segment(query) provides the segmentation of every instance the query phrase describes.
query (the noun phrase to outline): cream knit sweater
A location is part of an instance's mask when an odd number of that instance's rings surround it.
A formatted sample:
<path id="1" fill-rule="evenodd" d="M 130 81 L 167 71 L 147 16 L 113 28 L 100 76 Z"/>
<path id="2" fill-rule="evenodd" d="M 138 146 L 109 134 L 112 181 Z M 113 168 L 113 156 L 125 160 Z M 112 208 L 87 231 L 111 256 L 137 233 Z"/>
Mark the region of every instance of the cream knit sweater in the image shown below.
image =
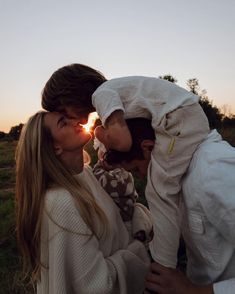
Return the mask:
<path id="1" fill-rule="evenodd" d="M 42 227 L 41 242 L 41 258 L 43 266 L 41 272 L 41 280 L 37 286 L 37 294 L 103 294 L 107 293 L 134 294 L 142 293 L 144 288 L 144 282 L 149 264 L 149 259 L 147 253 L 143 244 L 138 241 L 130 241 L 130 237 L 122 220 L 118 209 L 113 200 L 109 197 L 98 183 L 89 167 L 85 167 L 82 173 L 77 176 L 79 180 L 86 188 L 92 192 L 98 203 L 105 212 L 109 221 L 109 233 L 99 240 L 94 236 L 89 238 L 90 231 L 80 215 L 79 211 L 76 207 L 73 199 L 69 193 L 63 189 L 52 189 L 47 192 L 46 196 Z M 61 226 L 67 230 L 59 228 Z M 99 227 L 98 220 L 96 225 Z"/>

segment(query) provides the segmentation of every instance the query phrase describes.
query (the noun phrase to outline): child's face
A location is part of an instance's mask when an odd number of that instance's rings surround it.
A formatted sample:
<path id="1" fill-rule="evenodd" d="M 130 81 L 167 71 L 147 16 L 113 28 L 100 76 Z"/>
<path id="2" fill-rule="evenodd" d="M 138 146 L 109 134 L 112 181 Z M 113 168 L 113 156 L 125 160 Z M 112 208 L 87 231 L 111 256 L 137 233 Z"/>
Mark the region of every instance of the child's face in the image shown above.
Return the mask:
<path id="1" fill-rule="evenodd" d="M 107 150 L 110 148 L 109 141 L 108 131 L 102 126 L 99 126 L 95 128 L 95 132 L 94 133 L 98 140 L 104 145 Z"/>

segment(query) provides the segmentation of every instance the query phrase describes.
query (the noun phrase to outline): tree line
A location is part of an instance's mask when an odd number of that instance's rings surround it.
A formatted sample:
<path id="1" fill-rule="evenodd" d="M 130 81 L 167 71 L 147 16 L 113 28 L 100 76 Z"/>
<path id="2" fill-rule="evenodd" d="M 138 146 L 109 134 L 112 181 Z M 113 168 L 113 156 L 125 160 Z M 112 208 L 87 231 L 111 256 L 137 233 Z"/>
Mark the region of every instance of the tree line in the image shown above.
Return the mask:
<path id="1" fill-rule="evenodd" d="M 211 129 L 215 129 L 235 128 L 235 114 L 226 114 L 226 109 L 222 110 L 215 106 L 212 101 L 208 98 L 206 90 L 200 90 L 199 82 L 197 78 L 193 78 L 188 80 L 187 81 L 187 87 L 189 91 L 199 96 L 200 98 L 199 102 L 208 118 Z M 7 133 L 0 131 L 0 140 L 18 140 L 23 126 L 22 122 L 19 125 L 11 127 L 9 133 Z M 167 75 L 159 76 L 159 78 L 167 80 L 173 83 L 177 83 L 177 79 L 168 73 Z"/>
<path id="2" fill-rule="evenodd" d="M 189 91 L 199 96 L 200 98 L 199 102 L 208 118 L 209 124 L 211 129 L 218 129 L 218 130 L 226 128 L 235 128 L 235 115 L 230 113 L 226 114 L 226 109 L 219 109 L 217 106 L 213 105 L 213 103 L 211 99 L 210 101 L 206 91 L 207 90 L 200 90 L 199 82 L 197 78 L 194 78 L 187 80 L 187 87 Z M 171 75 L 165 75 L 159 77 L 173 83 L 177 83 L 177 79 L 175 78 Z M 226 108 L 226 105 L 223 107 Z"/>

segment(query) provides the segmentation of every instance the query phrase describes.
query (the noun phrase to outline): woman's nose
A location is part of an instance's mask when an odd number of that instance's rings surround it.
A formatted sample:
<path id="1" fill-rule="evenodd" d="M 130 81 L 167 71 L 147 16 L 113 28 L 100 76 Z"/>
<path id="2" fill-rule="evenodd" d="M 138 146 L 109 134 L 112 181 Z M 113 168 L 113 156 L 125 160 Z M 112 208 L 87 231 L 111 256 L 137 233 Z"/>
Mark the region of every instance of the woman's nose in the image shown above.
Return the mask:
<path id="1" fill-rule="evenodd" d="M 75 127 L 79 125 L 80 123 L 80 121 L 78 119 L 74 118 L 67 118 L 67 123 L 70 124 L 70 125 Z"/>

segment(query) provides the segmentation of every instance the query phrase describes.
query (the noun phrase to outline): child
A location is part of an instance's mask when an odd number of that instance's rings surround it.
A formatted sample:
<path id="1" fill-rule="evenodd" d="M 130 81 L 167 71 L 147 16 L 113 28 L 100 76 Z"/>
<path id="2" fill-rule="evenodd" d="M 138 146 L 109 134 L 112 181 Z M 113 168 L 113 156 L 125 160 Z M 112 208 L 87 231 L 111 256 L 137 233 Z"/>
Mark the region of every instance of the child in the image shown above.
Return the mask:
<path id="1" fill-rule="evenodd" d="M 138 240 L 146 244 L 151 241 L 153 236 L 152 225 L 150 214 L 147 208 L 136 201 L 138 197 L 134 184 L 134 180 L 131 173 L 128 172 L 124 169 L 118 167 L 114 168 L 106 163 L 104 157 L 106 150 L 103 144 L 96 138 L 94 140 L 94 149 L 97 150 L 98 158 L 97 162 L 93 168 L 93 172 L 95 176 L 103 188 L 111 197 L 116 204 L 119 208 L 121 216 L 124 222 L 129 233 L 133 238 Z"/>
<path id="2" fill-rule="evenodd" d="M 178 208 L 180 200 L 182 177 L 189 165 L 191 158 L 197 147 L 207 135 L 209 131 L 208 121 L 198 102 L 199 97 L 172 83 L 161 79 L 139 76 L 118 78 L 107 81 L 101 73 L 87 66 L 79 64 L 73 64 L 61 68 L 54 73 L 45 86 L 42 95 L 42 106 L 49 111 L 55 110 L 64 112 L 71 118 L 78 118 L 82 124 L 90 112 L 96 110 L 104 126 L 96 129 L 96 137 L 105 145 L 106 149 L 115 149 L 121 151 L 126 151 L 130 149 L 132 140 L 124 118 L 141 117 L 150 119 L 157 138 L 151 154 L 151 161 L 149 165 L 148 180 L 146 191 L 146 197 L 153 219 L 155 235 L 150 245 L 150 249 L 154 260 L 165 266 L 175 268 L 180 234 Z"/>

